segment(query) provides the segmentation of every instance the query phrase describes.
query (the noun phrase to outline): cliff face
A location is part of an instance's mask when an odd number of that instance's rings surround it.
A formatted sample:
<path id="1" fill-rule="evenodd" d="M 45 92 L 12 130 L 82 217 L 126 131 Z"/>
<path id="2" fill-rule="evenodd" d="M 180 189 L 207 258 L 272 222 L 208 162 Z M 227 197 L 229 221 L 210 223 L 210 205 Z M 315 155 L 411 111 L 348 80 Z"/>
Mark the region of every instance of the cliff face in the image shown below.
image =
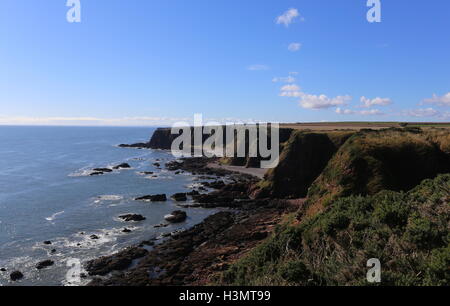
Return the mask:
<path id="1" fill-rule="evenodd" d="M 171 129 L 169 128 L 158 128 L 154 133 L 151 138 L 150 142 L 148 143 L 148 147 L 152 149 L 155 149 L 170 150 L 173 140 L 179 135 L 172 135 L 171 133 Z"/>
<path id="2" fill-rule="evenodd" d="M 296 131 L 291 134 L 289 139 L 283 146 L 279 164 L 276 168 L 270 170 L 266 176 L 266 179 L 255 187 L 253 196 L 261 198 L 267 197 L 284 198 L 298 198 L 305 197 L 310 186 L 323 170 L 329 161 L 339 148 L 354 132 L 339 132 L 317 133 Z"/>

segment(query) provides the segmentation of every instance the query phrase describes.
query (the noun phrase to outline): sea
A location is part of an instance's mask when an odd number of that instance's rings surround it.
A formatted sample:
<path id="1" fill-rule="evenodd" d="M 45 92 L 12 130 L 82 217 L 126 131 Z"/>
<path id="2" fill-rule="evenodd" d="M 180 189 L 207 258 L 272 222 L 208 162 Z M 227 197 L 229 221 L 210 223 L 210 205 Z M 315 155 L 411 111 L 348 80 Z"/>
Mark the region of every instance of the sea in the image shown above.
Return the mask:
<path id="1" fill-rule="evenodd" d="M 136 197 L 152 194 L 167 194 L 169 198 L 174 193 L 191 191 L 193 187 L 198 186 L 199 178 L 188 173 L 177 174 L 164 169 L 164 164 L 175 159 L 169 151 L 126 148 L 119 148 L 118 144 L 143 142 L 148 141 L 154 131 L 154 128 L 108 127 L 56 127 L 0 126 L 0 268 L 7 271 L 0 271 L 0 286 L 11 285 L 30 285 L 49 286 L 82 285 L 88 282 L 89 278 L 72 278 L 74 266 L 83 275 L 83 265 L 89 260 L 114 253 L 124 248 L 149 239 L 161 239 L 165 234 L 191 227 L 218 210 L 212 209 L 194 208 L 184 209 L 188 216 L 186 222 L 162 228 L 154 227 L 164 221 L 164 216 L 180 208 L 172 199 L 162 203 L 135 202 Z M 97 176 L 89 176 L 93 168 L 111 167 L 126 162 L 132 167 Z M 147 220 L 140 222 L 125 222 L 117 217 L 129 213 L 143 214 Z M 17 269 L 25 275 L 22 280 L 13 282 L 8 275 Z M 48 259 L 54 261 L 54 265 L 40 270 L 36 268 L 37 263 Z M 161 168 L 154 166 L 157 161 L 161 164 Z M 141 172 L 154 172 L 153 176 Z M 99 239 L 91 239 L 91 235 L 96 235 Z M 122 232 L 126 228 L 132 232 Z"/>

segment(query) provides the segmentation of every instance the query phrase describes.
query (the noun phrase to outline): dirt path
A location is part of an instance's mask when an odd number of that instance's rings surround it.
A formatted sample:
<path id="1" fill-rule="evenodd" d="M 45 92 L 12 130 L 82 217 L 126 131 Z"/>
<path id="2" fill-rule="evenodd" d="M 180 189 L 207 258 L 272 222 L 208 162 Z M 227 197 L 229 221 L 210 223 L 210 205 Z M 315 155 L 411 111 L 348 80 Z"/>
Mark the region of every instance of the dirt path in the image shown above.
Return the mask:
<path id="1" fill-rule="evenodd" d="M 238 166 L 232 166 L 222 165 L 215 163 L 209 163 L 208 166 L 210 168 L 221 169 L 250 175 L 263 179 L 267 171 L 267 169 L 255 168 L 249 168 Z"/>

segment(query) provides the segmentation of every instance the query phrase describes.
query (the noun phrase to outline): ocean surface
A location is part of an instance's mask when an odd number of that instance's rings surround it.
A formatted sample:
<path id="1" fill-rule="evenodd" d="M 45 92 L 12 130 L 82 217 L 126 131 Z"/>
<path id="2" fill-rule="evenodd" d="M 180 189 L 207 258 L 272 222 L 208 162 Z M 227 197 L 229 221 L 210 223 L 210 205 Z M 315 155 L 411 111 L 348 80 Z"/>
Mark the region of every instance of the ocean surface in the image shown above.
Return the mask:
<path id="1" fill-rule="evenodd" d="M 82 264 L 93 258 L 114 253 L 130 245 L 180 229 L 188 228 L 200 222 L 209 215 L 218 211 L 199 208 L 186 209 L 188 216 L 187 222 L 162 228 L 154 228 L 154 225 L 162 223 L 165 215 L 180 208 L 171 200 L 165 203 L 149 203 L 134 201 L 135 196 L 165 193 L 169 196 L 178 192 L 187 192 L 197 181 L 196 177 L 186 173 L 179 175 L 154 167 L 153 163 L 160 159 L 161 165 L 175 158 L 167 151 L 118 148 L 118 144 L 148 141 L 154 129 L 150 128 L 80 127 L 18 127 L 0 126 L 0 268 L 5 268 L 7 272 L 0 272 L 0 285 L 68 285 L 67 274 L 74 259 Z M 89 176 L 91 169 L 97 167 L 109 167 L 126 162 L 133 168 L 120 170 L 100 176 Z M 143 214 L 148 219 L 137 223 L 124 222 L 116 217 L 128 213 Z M 24 275 L 23 281 L 15 282 L 9 281 L 9 273 L 19 269 Z M 54 260 L 56 265 L 38 271 L 35 266 L 39 262 L 48 259 Z M 141 171 L 154 171 L 157 177 L 142 175 Z M 129 233 L 121 232 L 125 227 L 133 231 Z M 94 234 L 100 238 L 95 241 L 89 237 Z M 52 245 L 44 244 L 48 239 Z"/>

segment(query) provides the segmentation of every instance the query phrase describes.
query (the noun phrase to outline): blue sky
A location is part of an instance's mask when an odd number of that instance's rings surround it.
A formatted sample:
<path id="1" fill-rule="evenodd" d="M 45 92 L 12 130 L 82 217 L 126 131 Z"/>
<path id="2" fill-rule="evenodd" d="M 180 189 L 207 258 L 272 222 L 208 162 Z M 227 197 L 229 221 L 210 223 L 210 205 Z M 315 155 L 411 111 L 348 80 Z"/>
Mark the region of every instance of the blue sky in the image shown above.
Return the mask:
<path id="1" fill-rule="evenodd" d="M 446 0 L 382 0 L 382 22 L 370 24 L 366 18 L 367 11 L 366 0 L 298 0 L 294 1 L 272 0 L 81 0 L 81 23 L 69 23 L 66 19 L 66 0 L 1 0 L 0 8 L 0 124 L 125 125 L 160 125 L 193 118 L 194 113 L 202 113 L 205 119 L 256 120 L 287 122 L 342 121 L 450 121 L 450 2 Z"/>

